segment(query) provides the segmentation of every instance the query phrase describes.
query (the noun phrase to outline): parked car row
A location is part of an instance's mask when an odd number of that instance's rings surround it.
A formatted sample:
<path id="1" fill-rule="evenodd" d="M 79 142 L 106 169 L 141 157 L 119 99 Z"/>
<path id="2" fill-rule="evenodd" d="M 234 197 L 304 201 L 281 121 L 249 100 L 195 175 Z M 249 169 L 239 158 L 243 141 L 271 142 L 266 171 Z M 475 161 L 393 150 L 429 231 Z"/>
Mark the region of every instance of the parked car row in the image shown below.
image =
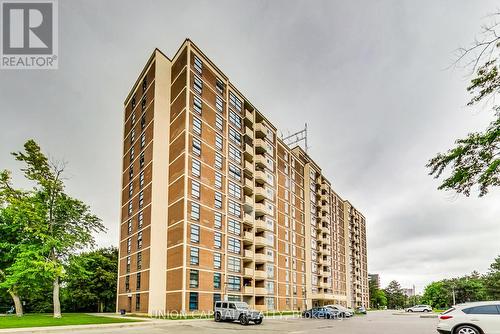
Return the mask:
<path id="1" fill-rule="evenodd" d="M 312 308 L 305 311 L 301 313 L 303 318 L 314 318 L 329 319 L 333 319 L 348 318 L 354 316 L 354 311 L 345 307 L 341 305 L 324 305 L 326 306 Z"/>

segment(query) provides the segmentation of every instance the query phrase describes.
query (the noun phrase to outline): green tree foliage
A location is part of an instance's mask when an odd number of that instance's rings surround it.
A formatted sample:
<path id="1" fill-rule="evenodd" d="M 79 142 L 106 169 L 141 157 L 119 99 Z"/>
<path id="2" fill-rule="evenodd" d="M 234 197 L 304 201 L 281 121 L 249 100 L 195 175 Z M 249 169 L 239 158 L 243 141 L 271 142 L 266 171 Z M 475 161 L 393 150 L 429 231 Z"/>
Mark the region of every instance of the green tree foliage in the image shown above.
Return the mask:
<path id="1" fill-rule="evenodd" d="M 115 311 L 116 295 L 118 252 L 116 247 L 99 249 L 95 251 L 82 253 L 77 255 L 72 255 L 69 259 L 66 269 L 66 276 L 65 285 L 63 289 L 63 308 L 73 312 L 85 311 L 104 312 L 111 312 Z"/>
<path id="2" fill-rule="evenodd" d="M 391 309 L 397 309 L 402 308 L 405 306 L 406 302 L 406 297 L 400 285 L 397 281 L 393 280 L 389 284 L 385 290 L 384 288 L 384 292 L 387 300 L 387 307 Z"/>
<path id="3" fill-rule="evenodd" d="M 491 264 L 488 272 L 484 277 L 484 283 L 489 299 L 494 300 L 500 300 L 500 256 L 497 256 L 493 263 Z"/>
<path id="4" fill-rule="evenodd" d="M 369 285 L 370 307 L 375 309 L 387 306 L 387 299 L 384 291 L 380 289 L 378 285 L 374 280 L 369 280 Z"/>
<path id="5" fill-rule="evenodd" d="M 61 317 L 60 300 L 59 294 L 61 281 L 64 277 L 64 263 L 69 256 L 94 244 L 93 233 L 105 230 L 99 218 L 92 214 L 88 206 L 82 202 L 66 194 L 62 177 L 64 170 L 64 164 L 50 162 L 35 141 L 30 140 L 25 143 L 23 152 L 13 153 L 15 159 L 24 165 L 21 170 L 24 174 L 25 178 L 34 184 L 33 190 L 25 191 L 16 189 L 11 185 L 10 172 L 2 171 L 0 179 L 0 192 L 4 201 L 4 206 L 14 208 L 16 213 L 14 223 L 19 224 L 19 228 L 27 233 L 27 237 L 23 242 L 16 246 L 19 251 L 16 255 L 15 260 L 8 269 L 10 276 L 10 281 L 14 284 L 26 277 L 31 278 L 36 278 L 42 281 L 48 280 L 52 281 L 52 300 L 54 317 Z"/>
<path id="6" fill-rule="evenodd" d="M 430 170 L 429 174 L 437 178 L 441 177 L 445 171 L 449 170 L 450 174 L 442 182 L 438 189 L 443 190 L 453 190 L 469 197 L 472 187 L 479 186 L 479 196 L 485 195 L 491 187 L 500 185 L 500 107 L 493 104 L 491 108 L 495 118 L 484 131 L 470 133 L 467 137 L 456 140 L 456 146 L 445 153 L 439 153 L 428 162 L 427 166 Z M 487 103 L 494 101 L 500 90 L 500 78 L 498 69 L 499 63 L 500 37 L 500 30 L 498 22 L 484 27 L 482 38 L 469 48 L 460 50 L 461 54 L 457 62 L 459 63 L 471 55 L 473 59 L 469 62 L 475 75 L 467 89 L 473 96 L 468 104 L 470 106 L 483 102 Z"/>

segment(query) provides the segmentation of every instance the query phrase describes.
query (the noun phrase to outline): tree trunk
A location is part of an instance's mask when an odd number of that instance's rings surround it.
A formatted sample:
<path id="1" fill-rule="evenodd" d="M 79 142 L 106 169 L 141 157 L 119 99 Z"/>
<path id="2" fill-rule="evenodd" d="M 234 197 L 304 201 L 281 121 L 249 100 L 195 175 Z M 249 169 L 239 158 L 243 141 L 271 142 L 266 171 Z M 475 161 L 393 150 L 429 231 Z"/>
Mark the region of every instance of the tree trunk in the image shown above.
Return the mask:
<path id="1" fill-rule="evenodd" d="M 56 276 L 56 277 L 53 282 L 53 317 L 56 318 L 61 318 L 61 312 L 60 305 L 59 292 L 60 288 L 59 281 L 59 277 Z"/>
<path id="2" fill-rule="evenodd" d="M 18 294 L 14 292 L 9 290 L 9 293 L 13 300 L 15 307 L 16 312 L 16 316 L 20 317 L 23 316 L 23 309 L 21 301 L 19 295 L 16 295 Z"/>

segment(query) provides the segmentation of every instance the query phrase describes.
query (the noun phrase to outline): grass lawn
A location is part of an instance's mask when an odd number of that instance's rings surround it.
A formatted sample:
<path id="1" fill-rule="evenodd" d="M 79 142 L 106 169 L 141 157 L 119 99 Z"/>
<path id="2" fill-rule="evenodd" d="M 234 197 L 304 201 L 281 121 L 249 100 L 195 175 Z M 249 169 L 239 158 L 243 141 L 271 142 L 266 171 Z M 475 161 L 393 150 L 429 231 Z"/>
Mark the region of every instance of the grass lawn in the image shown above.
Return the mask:
<path id="1" fill-rule="evenodd" d="M 53 318 L 52 314 L 27 314 L 22 317 L 18 317 L 14 315 L 4 316 L 0 316 L 0 329 L 11 328 L 35 327 L 56 326 L 76 325 L 95 324 L 122 323 L 125 322 L 135 322 L 139 320 L 120 318 L 116 318 L 96 316 L 80 313 L 64 313 L 60 319 Z"/>

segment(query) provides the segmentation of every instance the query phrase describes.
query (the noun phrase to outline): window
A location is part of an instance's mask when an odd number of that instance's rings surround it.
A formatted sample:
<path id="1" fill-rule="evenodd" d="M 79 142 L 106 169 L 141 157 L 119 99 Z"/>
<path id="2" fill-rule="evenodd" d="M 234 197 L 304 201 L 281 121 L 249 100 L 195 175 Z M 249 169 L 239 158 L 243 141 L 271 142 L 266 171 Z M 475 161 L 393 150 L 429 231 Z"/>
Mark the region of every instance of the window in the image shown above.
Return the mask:
<path id="1" fill-rule="evenodd" d="M 242 103 L 240 99 L 237 97 L 231 92 L 229 92 L 229 100 L 230 104 L 232 104 L 236 110 L 237 111 L 241 112 L 242 107 Z"/>
<path id="2" fill-rule="evenodd" d="M 222 189 L 222 175 L 220 173 L 216 172 L 215 175 L 215 187 L 219 189 Z"/>
<path id="3" fill-rule="evenodd" d="M 469 308 L 463 309 L 463 312 L 467 314 L 493 314 L 498 315 L 499 311 L 496 305 L 484 305 L 480 306 L 477 306 Z"/>
<path id="4" fill-rule="evenodd" d="M 136 274 L 136 289 L 139 290 L 140 290 L 141 284 L 141 274 L 140 272 Z"/>
<path id="5" fill-rule="evenodd" d="M 195 247 L 191 247 L 190 252 L 190 264 L 193 265 L 198 265 L 199 263 L 199 249 Z"/>
<path id="6" fill-rule="evenodd" d="M 135 156 L 134 152 L 134 148 L 133 145 L 130 149 L 130 159 L 131 163 L 133 161 Z"/>
<path id="7" fill-rule="evenodd" d="M 136 115 L 134 110 L 131 115 L 131 125 L 133 126 L 135 124 L 136 120 Z"/>
<path id="8" fill-rule="evenodd" d="M 144 194 L 142 190 L 139 194 L 139 208 L 142 208 L 144 203 Z"/>
<path id="9" fill-rule="evenodd" d="M 241 146 L 241 135 L 235 130 L 231 127 L 229 129 L 229 138 L 231 141 L 239 146 Z"/>
<path id="10" fill-rule="evenodd" d="M 138 214 L 138 229 L 141 229 L 143 225 L 143 213 L 141 210 Z"/>
<path id="11" fill-rule="evenodd" d="M 228 232 L 239 236 L 241 233 L 241 224 L 237 221 L 232 219 L 228 219 Z"/>
<path id="12" fill-rule="evenodd" d="M 199 243 L 200 239 L 200 227 L 197 225 L 191 225 L 190 232 L 190 241 L 194 243 Z"/>
<path id="13" fill-rule="evenodd" d="M 190 288 L 198 288 L 199 284 L 199 271 L 197 270 L 190 270 Z"/>
<path id="14" fill-rule="evenodd" d="M 137 270 L 141 270 L 142 268 L 142 252 L 138 252 L 137 255 Z"/>
<path id="15" fill-rule="evenodd" d="M 216 109 L 217 111 L 222 113 L 223 111 L 223 99 L 219 96 L 217 94 L 216 99 Z"/>
<path id="16" fill-rule="evenodd" d="M 140 249 L 142 248 L 142 236 L 143 232 L 141 231 L 140 231 L 137 236 L 137 248 Z"/>
<path id="17" fill-rule="evenodd" d="M 192 175 L 198 177 L 202 176 L 201 175 L 201 165 L 200 161 L 193 159 L 192 162 Z"/>
<path id="18" fill-rule="evenodd" d="M 139 185 L 141 189 L 143 188 L 144 184 L 144 171 L 141 171 L 139 181 Z"/>
<path id="19" fill-rule="evenodd" d="M 144 129 L 146 125 L 146 116 L 144 113 L 141 117 L 141 130 L 145 130 Z"/>
<path id="20" fill-rule="evenodd" d="M 142 133 L 141 136 L 141 149 L 145 147 L 146 140 L 145 133 Z"/>
<path id="21" fill-rule="evenodd" d="M 130 219 L 128 219 L 127 224 L 128 225 L 127 228 L 128 234 L 130 235 L 132 231 L 132 220 Z"/>
<path id="22" fill-rule="evenodd" d="M 127 243 L 127 253 L 130 254 L 131 250 L 131 238 L 128 238 Z"/>
<path id="23" fill-rule="evenodd" d="M 133 193 L 133 183 L 132 181 L 129 185 L 128 194 L 130 199 L 132 197 Z"/>
<path id="24" fill-rule="evenodd" d="M 241 250 L 241 245 L 239 240 L 231 237 L 228 237 L 228 251 L 235 254 L 240 254 Z"/>
<path id="25" fill-rule="evenodd" d="M 126 273 L 130 273 L 131 260 L 130 256 L 128 256 L 126 262 Z"/>
<path id="26" fill-rule="evenodd" d="M 198 96 L 194 96 L 193 103 L 194 109 L 197 113 L 201 115 L 202 113 L 202 101 Z"/>
<path id="27" fill-rule="evenodd" d="M 223 132 L 223 119 L 220 115 L 216 114 L 215 125 L 216 128 L 221 132 Z"/>
<path id="28" fill-rule="evenodd" d="M 220 209 L 222 208 L 222 194 L 218 192 L 215 192 L 215 196 L 214 205 L 215 208 Z"/>
<path id="29" fill-rule="evenodd" d="M 215 145 L 216 149 L 220 150 L 221 152 L 223 149 L 223 140 L 222 136 L 221 136 L 218 134 L 216 134 L 215 141 Z"/>
<path id="30" fill-rule="evenodd" d="M 128 205 L 128 214 L 129 216 L 132 214 L 133 208 L 133 204 L 131 200 Z"/>
<path id="31" fill-rule="evenodd" d="M 200 184 L 197 182 L 196 181 L 192 181 L 191 186 L 191 196 L 194 198 L 199 199 L 200 197 Z"/>
<path id="32" fill-rule="evenodd" d="M 199 77 L 195 75 L 194 78 L 194 83 L 193 87 L 195 92 L 201 95 L 202 93 L 203 85 L 202 81 Z"/>
<path id="33" fill-rule="evenodd" d="M 142 85 L 142 89 L 143 93 L 146 91 L 147 87 L 147 78 L 146 76 L 143 80 Z"/>
<path id="34" fill-rule="evenodd" d="M 219 273 L 214 273 L 213 281 L 213 285 L 214 289 L 219 290 L 221 289 L 221 274 Z"/>
<path id="35" fill-rule="evenodd" d="M 223 166 L 223 158 L 221 154 L 220 153 L 216 153 L 215 156 L 215 165 L 214 163 L 216 169 L 222 170 Z"/>
<path id="36" fill-rule="evenodd" d="M 130 137 L 130 144 L 132 145 L 135 140 L 135 129 L 132 129 Z"/>
<path id="37" fill-rule="evenodd" d="M 129 169 L 129 177 L 130 181 L 132 179 L 134 174 L 133 169 L 133 165 L 131 165 Z"/>
<path id="38" fill-rule="evenodd" d="M 127 292 L 130 291 L 130 277 L 128 274 L 125 278 L 125 289 Z"/>
<path id="39" fill-rule="evenodd" d="M 229 200 L 228 208 L 228 212 L 233 215 L 237 217 L 241 217 L 241 206 L 237 203 L 233 201 Z"/>
<path id="40" fill-rule="evenodd" d="M 136 294 L 135 309 L 136 311 L 140 311 L 140 306 L 141 308 L 140 301 L 140 294 Z"/>
<path id="41" fill-rule="evenodd" d="M 131 109 L 134 109 L 136 105 L 136 96 L 134 95 L 131 100 Z"/>
<path id="42" fill-rule="evenodd" d="M 202 72 L 203 65 L 201 60 L 195 55 L 194 56 L 194 67 L 197 72 L 201 74 Z"/>
<path id="43" fill-rule="evenodd" d="M 228 276 L 228 290 L 233 291 L 240 291 L 241 279 L 240 277 L 232 276 Z"/>
<path id="44" fill-rule="evenodd" d="M 200 119 L 196 117 L 193 117 L 193 132 L 196 134 L 201 135 L 202 129 L 202 123 Z"/>
<path id="45" fill-rule="evenodd" d="M 234 112 L 230 110 L 229 115 L 229 122 L 235 126 L 239 129 L 241 129 L 242 125 L 242 120 L 240 116 Z"/>
<path id="46" fill-rule="evenodd" d="M 139 161 L 141 170 L 144 166 L 145 162 L 145 156 L 143 151 L 140 155 L 140 159 Z"/>
<path id="47" fill-rule="evenodd" d="M 237 272 L 238 274 L 241 270 L 241 262 L 239 258 L 228 256 L 227 260 L 228 262 L 228 270 L 232 272 Z"/>
<path id="48" fill-rule="evenodd" d="M 193 153 L 198 156 L 201 156 L 201 141 L 199 139 L 193 138 L 193 145 L 192 143 L 193 149 Z"/>
<path id="49" fill-rule="evenodd" d="M 141 108 L 143 112 L 146 108 L 146 98 L 144 97 L 141 102 Z"/>
<path id="50" fill-rule="evenodd" d="M 234 161 L 238 163 L 238 164 L 241 163 L 241 153 L 238 149 L 231 145 L 229 147 L 229 158 Z"/>
<path id="51" fill-rule="evenodd" d="M 200 208 L 199 204 L 192 202 L 191 205 L 191 219 L 194 220 L 198 221 L 200 218 Z"/>
<path id="52" fill-rule="evenodd" d="M 241 187 L 232 182 L 229 182 L 228 187 L 228 189 L 229 195 L 237 199 L 241 199 Z"/>
<path id="53" fill-rule="evenodd" d="M 222 228 L 222 214 L 218 212 L 215 212 L 214 215 L 214 227 L 220 229 Z"/>
<path id="54" fill-rule="evenodd" d="M 222 245 L 222 234 L 219 232 L 215 232 L 214 235 L 214 248 L 219 249 L 221 249 Z"/>
<path id="55" fill-rule="evenodd" d="M 216 81 L 216 90 L 218 94 L 223 95 L 223 93 L 225 86 L 223 82 L 221 82 L 218 78 Z"/>
<path id="56" fill-rule="evenodd" d="M 240 169 L 234 165 L 230 164 L 229 165 L 229 176 L 237 181 L 241 182 L 241 169 Z"/>
<path id="57" fill-rule="evenodd" d="M 196 292 L 190 292 L 189 297 L 189 310 L 197 310 L 198 308 L 198 293 Z"/>
<path id="58" fill-rule="evenodd" d="M 215 269 L 221 269 L 221 254 L 219 253 L 214 253 L 214 258 L 213 263 L 215 264 L 213 264 Z"/>

